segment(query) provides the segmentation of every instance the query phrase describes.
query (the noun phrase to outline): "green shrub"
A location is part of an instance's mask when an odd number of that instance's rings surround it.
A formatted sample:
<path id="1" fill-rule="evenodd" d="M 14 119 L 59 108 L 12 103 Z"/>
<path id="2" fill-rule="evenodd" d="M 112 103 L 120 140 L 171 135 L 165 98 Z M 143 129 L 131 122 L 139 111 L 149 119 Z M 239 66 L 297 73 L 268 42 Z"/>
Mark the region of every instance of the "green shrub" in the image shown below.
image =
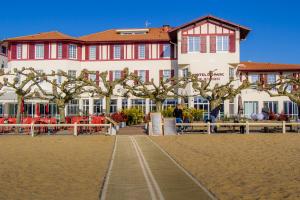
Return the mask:
<path id="1" fill-rule="evenodd" d="M 202 121 L 203 120 L 203 116 L 204 112 L 203 110 L 193 108 L 191 112 L 192 112 L 193 120 L 194 121 Z"/>
<path id="2" fill-rule="evenodd" d="M 170 106 L 165 109 L 163 109 L 161 113 L 162 113 L 162 116 L 166 118 L 173 117 L 173 112 L 175 108 Z"/>
<path id="3" fill-rule="evenodd" d="M 132 107 L 134 108 L 123 109 L 122 112 L 127 118 L 127 125 L 135 125 L 143 122 L 144 115 L 142 110 Z"/>

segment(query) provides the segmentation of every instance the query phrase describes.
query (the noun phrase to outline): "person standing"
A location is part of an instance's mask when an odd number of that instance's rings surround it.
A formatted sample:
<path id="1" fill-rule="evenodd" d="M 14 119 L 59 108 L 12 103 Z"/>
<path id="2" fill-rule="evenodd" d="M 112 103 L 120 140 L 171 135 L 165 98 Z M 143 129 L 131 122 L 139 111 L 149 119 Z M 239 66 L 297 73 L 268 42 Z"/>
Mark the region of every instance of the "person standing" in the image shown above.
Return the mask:
<path id="1" fill-rule="evenodd" d="M 183 123 L 183 110 L 181 105 L 179 104 L 177 104 L 176 107 L 173 112 L 173 116 L 175 117 L 176 121 L 176 123 Z M 184 129 L 182 128 L 184 127 L 180 126 L 177 131 L 181 131 Z"/>

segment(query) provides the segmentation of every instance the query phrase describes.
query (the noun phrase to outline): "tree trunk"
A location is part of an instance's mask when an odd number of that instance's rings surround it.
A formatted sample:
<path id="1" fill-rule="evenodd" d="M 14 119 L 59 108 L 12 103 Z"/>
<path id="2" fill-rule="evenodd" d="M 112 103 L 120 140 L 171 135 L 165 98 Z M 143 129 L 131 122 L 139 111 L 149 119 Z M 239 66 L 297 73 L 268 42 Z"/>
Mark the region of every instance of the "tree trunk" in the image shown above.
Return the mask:
<path id="1" fill-rule="evenodd" d="M 105 97 L 106 103 L 106 112 L 105 110 L 106 114 L 107 115 L 111 114 L 110 113 L 111 99 L 112 98 L 107 96 Z"/>
<path id="2" fill-rule="evenodd" d="M 155 103 L 156 101 L 156 112 L 161 112 L 162 108 L 162 101 L 157 101 L 156 99 Z"/>
<path id="3" fill-rule="evenodd" d="M 22 102 L 22 96 L 21 95 L 17 95 L 17 105 L 18 103 L 17 110 L 16 123 L 19 124 L 21 124 L 21 116 Z"/>
<path id="4" fill-rule="evenodd" d="M 60 117 L 60 123 L 62 124 L 66 123 L 65 116 L 65 106 L 58 106 Z"/>

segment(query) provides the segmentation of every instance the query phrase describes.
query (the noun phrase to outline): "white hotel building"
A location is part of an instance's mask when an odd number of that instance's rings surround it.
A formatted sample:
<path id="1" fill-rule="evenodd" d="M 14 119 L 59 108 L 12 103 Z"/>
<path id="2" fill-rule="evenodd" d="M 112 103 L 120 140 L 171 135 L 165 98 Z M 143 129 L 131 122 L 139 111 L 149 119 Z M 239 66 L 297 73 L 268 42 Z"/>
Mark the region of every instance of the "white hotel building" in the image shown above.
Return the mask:
<path id="1" fill-rule="evenodd" d="M 10 70 L 14 68 L 30 67 L 47 72 L 62 70 L 66 71 L 70 74 L 79 74 L 81 70 L 85 69 L 97 71 L 109 71 L 108 79 L 112 80 L 121 76 L 121 70 L 128 68 L 130 72 L 135 72 L 147 81 L 153 78 L 157 83 L 159 79 L 174 76 L 184 76 L 187 72 L 198 73 L 205 78 L 209 70 L 216 70 L 215 82 L 222 84 L 227 82 L 232 75 L 241 81 L 247 77 L 250 81 L 263 80 L 273 82 L 280 73 L 300 73 L 300 65 L 281 65 L 277 64 L 240 62 L 240 42 L 246 38 L 251 29 L 213 16 L 205 16 L 174 28 L 167 26 L 156 28 L 126 29 L 113 29 L 75 38 L 59 32 L 48 32 L 6 39 L 1 44 L 8 48 L 0 54 L 0 66 L 2 61 L 6 70 Z M 254 89 L 247 89 L 241 93 L 246 116 L 250 116 L 254 112 L 260 112 L 263 106 L 267 105 L 276 113 L 284 112 L 291 115 L 296 115 L 298 111 L 295 105 L 285 97 L 272 98 L 263 92 L 259 92 Z M 84 113 L 99 114 L 105 111 L 105 99 L 83 96 L 79 99 L 75 99 L 66 107 L 67 115 L 76 115 Z M 111 111 L 116 111 L 126 107 L 137 106 L 144 108 L 146 113 L 150 112 L 155 104 L 148 99 L 133 98 L 125 98 L 114 96 L 111 103 Z M 0 97 L 0 115 L 13 115 L 16 111 L 16 96 L 11 90 Z M 190 107 L 208 110 L 208 102 L 200 97 L 188 97 L 184 103 Z M 35 105 L 39 104 L 41 114 L 45 113 L 44 104 L 41 100 L 32 100 L 25 103 L 25 112 L 29 115 L 34 115 Z M 231 115 L 237 113 L 238 102 L 236 98 L 224 103 L 223 115 Z M 175 105 L 178 99 L 167 99 L 163 106 Z M 55 105 L 50 104 L 50 113 L 55 116 Z M 98 82 L 99 76 L 89 77 Z"/>

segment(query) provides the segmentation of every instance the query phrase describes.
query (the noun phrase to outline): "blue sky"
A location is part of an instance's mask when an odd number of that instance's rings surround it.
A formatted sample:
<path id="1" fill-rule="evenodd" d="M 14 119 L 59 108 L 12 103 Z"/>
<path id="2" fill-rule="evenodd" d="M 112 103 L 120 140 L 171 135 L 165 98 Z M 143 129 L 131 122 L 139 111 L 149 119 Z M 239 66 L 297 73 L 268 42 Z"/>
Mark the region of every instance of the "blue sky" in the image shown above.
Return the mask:
<path id="1" fill-rule="evenodd" d="M 300 16 L 299 12 L 300 4 L 300 0 L 251 0 L 247 1 L 237 0 L 189 0 L 183 1 L 175 0 L 171 1 L 155 0 L 144 1 L 140 0 L 104 1 L 97 0 L 71 1 L 55 0 L 45 1 L 38 1 L 5 1 L 1 2 L 0 23 L 0 39 L 55 30 L 60 31 L 73 36 L 79 36 L 112 28 L 145 27 L 145 21 L 149 21 L 152 27 L 158 27 L 164 24 L 169 24 L 173 26 L 177 26 L 204 15 L 211 14 L 251 28 L 251 32 L 246 40 L 241 43 L 241 61 L 275 62 L 280 63 L 293 63 L 300 64 Z"/>

